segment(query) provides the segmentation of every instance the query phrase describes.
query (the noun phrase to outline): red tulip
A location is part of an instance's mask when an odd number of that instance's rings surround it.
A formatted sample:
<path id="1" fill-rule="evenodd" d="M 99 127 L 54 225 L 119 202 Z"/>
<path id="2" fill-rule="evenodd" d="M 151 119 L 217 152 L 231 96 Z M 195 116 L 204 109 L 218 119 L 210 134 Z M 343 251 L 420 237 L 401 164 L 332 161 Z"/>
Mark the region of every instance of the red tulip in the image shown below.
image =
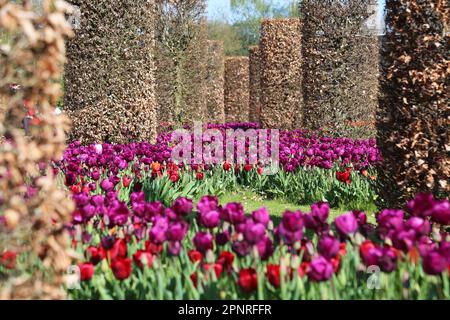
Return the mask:
<path id="1" fill-rule="evenodd" d="M 280 286 L 280 267 L 279 265 L 269 264 L 267 266 L 267 273 L 266 273 L 269 283 L 273 285 L 274 287 L 279 288 Z"/>
<path id="2" fill-rule="evenodd" d="M 123 179 L 123 185 L 125 188 L 129 187 L 129 186 L 131 183 L 133 179 L 126 176 L 124 176 Z"/>
<path id="3" fill-rule="evenodd" d="M 297 272 L 298 272 L 299 277 L 301 278 L 308 273 L 309 269 L 309 262 L 302 262 L 298 268 Z"/>
<path id="4" fill-rule="evenodd" d="M 131 274 L 132 268 L 132 264 L 131 259 L 127 258 L 123 259 L 124 258 L 118 258 L 120 259 L 113 260 L 111 263 L 111 269 L 114 275 L 117 280 L 124 280 L 128 278 Z"/>
<path id="5" fill-rule="evenodd" d="M 92 279 L 94 272 L 94 265 L 91 263 L 86 262 L 84 263 L 79 264 L 80 276 L 80 281 L 89 281 Z"/>
<path id="6" fill-rule="evenodd" d="M 87 249 L 86 251 L 87 257 L 92 264 L 97 265 L 100 261 L 104 259 L 106 255 L 105 251 L 102 246 L 97 247 L 99 248 L 92 246 L 88 248 Z"/>
<path id="7" fill-rule="evenodd" d="M 260 175 L 262 175 L 264 171 L 264 169 L 260 167 L 257 169 L 257 173 Z"/>
<path id="8" fill-rule="evenodd" d="M 110 252 L 110 258 L 111 260 L 122 259 L 127 257 L 127 243 L 123 240 L 125 239 L 116 239 L 113 246 L 109 252 Z"/>
<path id="9" fill-rule="evenodd" d="M 346 255 L 347 253 L 346 246 L 346 242 L 341 242 L 343 243 L 340 243 L 339 256 L 342 257 Z"/>
<path id="10" fill-rule="evenodd" d="M 361 172 L 361 174 L 365 177 L 369 176 L 368 175 L 368 171 L 365 169 L 364 168 Z"/>
<path id="11" fill-rule="evenodd" d="M 150 269 L 152 267 L 153 257 L 151 253 L 142 250 L 138 250 L 133 256 L 133 259 L 136 265 L 141 269 L 143 269 L 146 264 Z"/>
<path id="12" fill-rule="evenodd" d="M 196 176 L 197 178 L 197 180 L 202 181 L 204 177 L 204 174 L 202 172 L 198 172 Z"/>
<path id="13" fill-rule="evenodd" d="M 333 267 L 333 272 L 336 273 L 339 271 L 340 267 L 340 259 L 338 255 L 336 258 L 331 258 L 331 260 L 330 261 Z"/>
<path id="14" fill-rule="evenodd" d="M 256 290 L 258 285 L 256 271 L 252 268 L 249 268 L 245 269 L 241 269 L 239 273 L 238 285 L 239 285 L 242 290 L 246 293 L 250 293 Z"/>
<path id="15" fill-rule="evenodd" d="M 223 168 L 225 171 L 229 171 L 231 169 L 232 165 L 228 162 L 224 162 L 223 164 Z"/>
<path id="16" fill-rule="evenodd" d="M 199 261 L 200 262 L 202 261 L 203 257 L 201 253 L 199 251 L 195 250 L 191 250 L 188 252 L 188 256 L 191 262 L 194 263 Z"/>
<path id="17" fill-rule="evenodd" d="M 234 260 L 234 254 L 228 251 L 224 251 L 219 254 L 218 262 L 221 263 L 224 267 L 225 268 L 229 268 L 231 267 Z"/>
<path id="18" fill-rule="evenodd" d="M 69 190 L 70 188 L 70 190 L 73 194 L 77 194 L 80 193 L 80 186 L 78 185 L 72 185 L 74 186 L 70 186 Z"/>
<path id="19" fill-rule="evenodd" d="M 178 182 L 179 178 L 179 177 L 178 173 L 173 173 L 175 174 L 170 175 L 169 179 L 174 183 Z"/>
<path id="20" fill-rule="evenodd" d="M 247 164 L 244 166 L 244 170 L 248 172 L 252 170 L 253 168 L 253 166 L 249 164 Z"/>
<path id="21" fill-rule="evenodd" d="M 194 287 L 197 288 L 198 283 L 198 279 L 197 274 L 195 271 L 194 273 L 190 275 L 190 278 L 193 283 Z"/>
<path id="22" fill-rule="evenodd" d="M 351 175 L 350 171 L 346 170 L 345 172 L 336 172 L 336 177 L 339 181 L 348 184 L 346 185 L 350 185 L 351 181 Z"/>
<path id="23" fill-rule="evenodd" d="M 7 251 L 3 253 L 0 258 L 0 265 L 7 269 L 14 269 L 16 264 L 17 256 L 15 252 L 9 251 Z"/>
<path id="24" fill-rule="evenodd" d="M 158 245 L 150 242 L 151 241 L 146 241 L 145 244 L 145 250 L 153 255 L 155 255 L 159 254 L 162 250 L 163 248 L 161 244 Z"/>
<path id="25" fill-rule="evenodd" d="M 223 266 L 219 263 L 215 263 L 213 264 L 205 264 L 204 267 L 205 271 L 209 272 L 211 269 L 212 267 L 214 271 L 217 279 L 219 278 L 222 273 L 223 269 Z"/>

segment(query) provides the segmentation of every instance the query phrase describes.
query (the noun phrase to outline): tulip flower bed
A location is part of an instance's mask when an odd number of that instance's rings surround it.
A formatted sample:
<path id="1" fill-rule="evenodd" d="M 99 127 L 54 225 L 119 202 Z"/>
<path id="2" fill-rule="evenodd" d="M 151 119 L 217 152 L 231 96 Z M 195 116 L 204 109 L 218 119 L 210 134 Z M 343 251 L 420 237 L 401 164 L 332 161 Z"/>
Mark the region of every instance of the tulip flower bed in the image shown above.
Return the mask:
<path id="1" fill-rule="evenodd" d="M 103 195 L 90 195 L 83 193 L 74 195 L 77 206 L 70 229 L 73 239 L 73 247 L 83 254 L 85 260 L 79 265 L 81 286 L 68 291 L 74 299 L 342 299 L 449 299 L 450 239 L 448 227 L 450 223 L 450 204 L 448 200 L 439 201 L 428 195 L 418 195 L 416 199 L 408 203 L 408 211 L 386 209 L 376 214 L 377 225 L 368 223 L 365 213 L 356 211 L 343 214 L 329 222 L 329 206 L 325 203 L 312 204 L 310 212 L 285 212 L 279 224 L 275 225 L 266 209 L 262 208 L 246 215 L 241 203 L 229 203 L 221 207 L 214 196 L 203 196 L 195 207 L 190 199 L 179 198 L 169 208 L 158 202 L 146 202 L 143 192 L 131 193 L 129 204 L 119 200 L 117 191 L 110 191 Z M 78 215 L 79 211 L 90 212 L 89 216 Z"/>
<path id="2" fill-rule="evenodd" d="M 175 165 L 171 160 L 171 154 L 174 144 L 171 139 L 172 133 L 161 133 L 155 145 L 146 142 L 123 145 L 114 145 L 110 144 L 83 146 L 76 142 L 69 146 L 62 161 L 57 164 L 64 174 L 65 183 L 76 193 L 87 189 L 91 192 L 98 192 L 100 188 L 106 191 L 116 188 L 139 191 L 143 188 L 148 200 L 159 200 L 169 206 L 177 197 L 184 196 L 194 198 L 205 194 L 218 195 L 241 186 L 249 187 L 268 198 L 283 198 L 295 203 L 308 205 L 317 201 L 328 201 L 332 207 L 347 207 L 365 209 L 372 207 L 375 197 L 373 185 L 376 179 L 372 168 L 381 161 L 374 140 L 357 140 L 320 137 L 304 131 L 296 130 L 280 132 L 280 160 L 281 170 L 274 175 L 261 175 L 263 168 L 250 164 L 238 166 L 225 162 L 216 165 L 186 164 Z M 234 128 L 255 129 L 256 124 L 209 125 L 220 130 L 225 134 L 225 129 Z"/>

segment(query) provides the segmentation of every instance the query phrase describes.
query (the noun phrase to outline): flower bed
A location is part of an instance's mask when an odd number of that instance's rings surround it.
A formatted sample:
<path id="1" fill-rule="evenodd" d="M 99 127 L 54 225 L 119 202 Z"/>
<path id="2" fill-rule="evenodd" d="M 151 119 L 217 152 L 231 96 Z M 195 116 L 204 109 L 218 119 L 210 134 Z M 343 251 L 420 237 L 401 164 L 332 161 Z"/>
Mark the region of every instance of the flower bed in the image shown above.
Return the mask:
<path id="1" fill-rule="evenodd" d="M 80 265 L 82 285 L 79 289 L 70 291 L 73 297 L 81 299 L 104 298 L 168 299 L 243 298 L 318 299 L 322 298 L 349 299 L 449 298 L 450 238 L 444 228 L 450 224 L 450 205 L 448 201 L 438 201 L 427 195 L 418 195 L 416 199 L 408 203 L 408 211 L 386 209 L 377 213 L 377 225 L 369 224 L 365 213 L 357 211 L 348 212 L 329 222 L 329 206 L 324 203 L 313 204 L 310 212 L 285 212 L 279 225 L 275 225 L 266 209 L 262 208 L 246 215 L 241 203 L 230 203 L 220 206 L 216 197 L 203 196 L 194 209 L 192 200 L 180 197 L 169 208 L 158 202 L 146 202 L 143 192 L 131 193 L 130 206 L 119 200 L 117 192 L 111 191 L 103 195 L 90 196 L 84 193 L 73 196 L 78 206 L 71 229 L 74 248 L 83 253 L 85 260 Z M 91 213 L 87 216 L 79 215 L 81 211 Z"/>

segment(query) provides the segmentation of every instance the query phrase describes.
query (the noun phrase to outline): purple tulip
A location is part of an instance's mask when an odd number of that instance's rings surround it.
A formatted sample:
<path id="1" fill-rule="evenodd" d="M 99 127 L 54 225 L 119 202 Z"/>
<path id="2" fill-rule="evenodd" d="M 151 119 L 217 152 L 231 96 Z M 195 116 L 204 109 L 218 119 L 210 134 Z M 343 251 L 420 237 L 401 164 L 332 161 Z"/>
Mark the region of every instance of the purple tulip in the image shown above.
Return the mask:
<path id="1" fill-rule="evenodd" d="M 90 176 L 94 181 L 98 181 L 100 178 L 100 172 L 98 170 L 94 170 L 96 171 L 91 172 Z"/>
<path id="2" fill-rule="evenodd" d="M 430 275 L 438 275 L 442 273 L 447 267 L 448 264 L 447 259 L 436 250 L 430 252 L 421 258 L 423 258 L 423 268 L 424 272 Z"/>
<path id="3" fill-rule="evenodd" d="M 198 214 L 198 218 L 201 225 L 207 228 L 212 229 L 218 226 L 220 222 L 220 213 L 216 210 L 211 210 L 213 211 L 202 212 L 204 213 L 200 212 Z"/>
<path id="4" fill-rule="evenodd" d="M 166 234 L 167 239 L 170 241 L 175 242 L 179 242 L 183 240 L 186 234 L 189 227 L 187 223 L 183 221 L 179 221 L 177 222 L 173 222 L 169 224 Z"/>
<path id="5" fill-rule="evenodd" d="M 205 213 L 211 211 L 217 210 L 218 208 L 218 198 L 214 196 L 203 196 L 200 200 L 197 205 L 197 208 L 200 213 Z"/>
<path id="6" fill-rule="evenodd" d="M 217 244 L 222 246 L 226 244 L 230 241 L 231 237 L 230 232 L 226 230 L 226 231 L 219 233 L 217 233 L 215 237 L 216 241 Z"/>
<path id="7" fill-rule="evenodd" d="M 390 273 L 394 271 L 396 269 L 397 265 L 397 256 L 394 250 L 390 247 L 386 247 L 382 249 L 382 255 L 380 259 L 379 260 L 379 264 L 380 268 L 383 272 Z"/>
<path id="8" fill-rule="evenodd" d="M 408 229 L 413 230 L 419 235 L 427 235 L 429 234 L 431 229 L 429 221 L 419 217 L 412 217 L 406 221 L 405 227 Z"/>
<path id="9" fill-rule="evenodd" d="M 111 236 L 103 236 L 101 239 L 101 244 L 104 250 L 108 250 L 112 249 L 113 246 L 115 242 L 115 237 Z"/>
<path id="10" fill-rule="evenodd" d="M 265 234 L 266 230 L 264 225 L 260 223 L 256 223 L 252 220 L 250 219 L 249 218 L 245 224 L 244 234 L 244 238 L 247 242 L 251 244 L 255 244 L 259 242 L 263 237 Z"/>
<path id="11" fill-rule="evenodd" d="M 170 255 L 175 256 L 179 256 L 179 255 L 181 251 L 181 246 L 180 242 L 174 241 L 176 242 L 171 241 L 169 243 L 168 241 L 167 249 Z"/>
<path id="12" fill-rule="evenodd" d="M 262 260 L 266 260 L 269 259 L 272 255 L 274 251 L 273 243 L 271 239 L 267 236 L 264 236 L 263 239 L 258 242 L 256 246 L 260 257 Z"/>
<path id="13" fill-rule="evenodd" d="M 154 224 L 152 228 L 150 229 L 149 234 L 149 238 L 152 243 L 157 244 L 162 244 L 165 240 L 166 242 L 166 233 L 168 229 L 168 222 L 167 218 L 159 216 L 154 217 Z"/>
<path id="14" fill-rule="evenodd" d="M 199 232 L 193 237 L 193 242 L 197 250 L 203 253 L 204 253 L 208 250 L 212 250 L 213 248 L 213 236 L 209 233 L 203 232 Z"/>
<path id="15" fill-rule="evenodd" d="M 270 220 L 270 218 L 268 210 L 264 207 L 252 212 L 252 217 L 254 222 L 260 223 L 264 225 L 265 226 L 267 226 Z"/>
<path id="16" fill-rule="evenodd" d="M 397 232 L 392 236 L 392 240 L 393 244 L 396 249 L 401 250 L 405 252 L 408 252 L 411 247 L 413 247 L 416 238 L 416 234 L 415 230 L 412 229 L 407 231 L 406 230 Z"/>
<path id="17" fill-rule="evenodd" d="M 223 220 L 227 221 L 235 225 L 239 224 L 245 221 L 245 215 L 244 210 L 242 204 L 238 203 L 228 203 L 222 209 L 220 213 Z"/>
<path id="18" fill-rule="evenodd" d="M 335 238 L 331 236 L 325 236 L 320 239 L 317 246 L 319 254 L 323 256 L 328 259 L 334 258 L 338 253 L 340 248 L 340 242 Z"/>
<path id="19" fill-rule="evenodd" d="M 333 266 L 327 259 L 322 256 L 320 256 L 312 259 L 309 270 L 308 275 L 308 276 L 311 281 L 317 282 L 326 281 L 330 279 L 332 277 L 333 273 Z"/>
<path id="20" fill-rule="evenodd" d="M 285 230 L 292 232 L 295 232 L 303 229 L 303 216 L 301 212 L 301 211 L 294 212 L 288 211 L 286 211 L 283 215 L 282 220 L 282 224 Z"/>
<path id="21" fill-rule="evenodd" d="M 395 233 L 404 229 L 404 212 L 401 210 L 397 210 L 385 209 L 380 212 L 376 217 L 378 224 L 378 230 L 382 238 L 390 238 Z"/>
<path id="22" fill-rule="evenodd" d="M 107 178 L 103 180 L 100 185 L 102 189 L 103 190 L 107 192 L 113 190 L 114 188 L 114 184 L 110 181 L 111 180 Z"/>
<path id="23" fill-rule="evenodd" d="M 162 215 L 164 211 L 164 206 L 159 202 L 150 202 L 152 203 L 147 203 L 145 207 L 145 219 L 150 222 L 153 217 L 157 217 Z"/>
<path id="24" fill-rule="evenodd" d="M 422 217 L 427 217 L 431 215 L 431 209 L 433 208 L 435 201 L 432 194 L 428 194 L 422 193 L 417 195 L 416 195 L 415 199 L 409 201 L 407 205 L 408 208 L 412 215 Z"/>
<path id="25" fill-rule="evenodd" d="M 118 225 L 119 226 L 123 226 L 128 220 L 130 213 L 128 208 L 126 204 L 124 203 L 119 203 L 110 208 L 110 209 L 108 213 L 109 219 L 110 217 L 110 226 L 114 226 Z"/>
<path id="26" fill-rule="evenodd" d="M 236 252 L 238 256 L 244 257 L 248 255 L 251 251 L 252 248 L 250 244 L 249 244 L 245 241 L 234 241 L 232 244 L 232 248 L 234 252 Z"/>
<path id="27" fill-rule="evenodd" d="M 337 229 L 341 235 L 347 235 L 354 234 L 358 229 L 358 223 L 356 219 L 353 214 L 353 213 L 349 212 L 340 216 L 335 219 L 335 225 Z"/>
<path id="28" fill-rule="evenodd" d="M 448 200 L 444 200 L 438 202 L 434 204 L 431 210 L 431 215 L 433 220 L 438 223 L 442 225 L 446 226 L 450 225 L 450 203 Z"/>
<path id="29" fill-rule="evenodd" d="M 315 219 L 321 223 L 326 223 L 329 215 L 330 208 L 328 203 L 316 203 L 311 205 L 311 214 Z"/>
<path id="30" fill-rule="evenodd" d="M 192 200 L 182 197 L 180 198 L 179 198 L 174 202 L 172 206 L 172 210 L 178 215 L 181 216 L 185 216 L 192 212 L 193 207 Z"/>

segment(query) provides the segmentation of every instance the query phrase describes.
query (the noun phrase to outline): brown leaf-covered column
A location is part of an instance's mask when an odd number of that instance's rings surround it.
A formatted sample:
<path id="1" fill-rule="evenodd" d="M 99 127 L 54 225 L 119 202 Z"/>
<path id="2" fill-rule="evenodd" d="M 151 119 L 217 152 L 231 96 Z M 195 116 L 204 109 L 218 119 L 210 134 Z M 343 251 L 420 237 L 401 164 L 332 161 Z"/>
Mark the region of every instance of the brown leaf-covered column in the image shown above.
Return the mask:
<path id="1" fill-rule="evenodd" d="M 70 127 L 68 118 L 64 114 L 56 115 L 53 110 L 60 97 L 60 81 L 65 59 L 65 37 L 72 36 L 72 31 L 64 16 L 70 8 L 66 2 L 58 0 L 43 0 L 34 12 L 31 1 L 25 1 L 21 4 L 0 0 L 0 34 L 15 35 L 7 40 L 7 44 L 0 46 L 0 94 L 3 98 L 2 112 L 0 114 L 0 136 L 7 139 L 0 144 L 0 210 L 2 218 L 0 222 L 0 253 L 10 249 L 20 255 L 20 266 L 8 274 L 0 270 L 0 299 L 63 299 L 66 295 L 63 286 L 66 272 L 72 263 L 72 256 L 69 250 L 70 242 L 64 226 L 71 220 L 71 213 L 74 207 L 69 195 L 59 185 L 52 166 L 52 160 L 61 158 L 65 149 L 66 132 Z M 31 121 L 29 136 L 25 136 L 21 123 L 25 116 L 24 101 L 34 110 L 36 117 Z M 41 267 L 36 267 L 39 260 Z"/>
<path id="2" fill-rule="evenodd" d="M 68 60 L 64 76 L 65 92 L 64 106 L 74 123 L 71 139 L 80 139 L 83 143 L 104 142 L 124 143 L 132 141 L 153 140 L 156 135 L 156 106 L 154 68 L 154 34 L 155 12 L 154 1 L 140 0 L 96 1 L 82 0 L 72 0 L 71 2 L 79 7 L 81 15 L 80 24 L 75 36 L 68 44 L 67 52 Z"/>
<path id="3" fill-rule="evenodd" d="M 382 44 L 382 68 L 380 106 L 377 119 L 378 143 L 384 158 L 383 164 L 379 169 L 380 186 L 379 191 L 383 205 L 394 206 L 401 205 L 419 192 L 431 192 L 440 197 L 449 197 L 450 187 L 450 129 L 450 105 L 449 73 L 450 67 L 449 2 L 442 0 L 419 1 L 415 0 L 388 0 L 386 4 L 387 16 L 387 33 Z"/>
<path id="4" fill-rule="evenodd" d="M 249 65 L 250 89 L 249 121 L 260 124 L 261 102 L 261 84 L 260 86 L 261 78 L 261 69 L 260 50 L 258 45 L 256 46 L 251 46 L 249 49 Z"/>
<path id="5" fill-rule="evenodd" d="M 374 0 L 352 0 L 348 1 L 332 0 L 326 1 L 302 0 L 300 12 L 303 18 L 302 37 L 303 65 L 304 123 L 306 128 L 317 130 L 327 129 L 342 136 L 358 138 L 373 137 L 375 133 L 375 116 L 378 105 L 377 97 L 378 93 L 379 55 L 378 37 L 368 30 L 366 26 L 367 19 L 374 13 L 371 4 Z"/>
<path id="6" fill-rule="evenodd" d="M 302 71 L 301 64 L 302 60 L 301 43 L 301 21 L 298 19 L 268 19 L 262 21 L 261 27 L 260 48 L 261 72 L 261 123 L 263 127 L 268 128 L 290 129 L 301 128 L 302 124 L 303 99 L 302 92 Z"/>
<path id="7" fill-rule="evenodd" d="M 208 57 L 207 98 L 208 120 L 211 123 L 225 123 L 224 96 L 224 49 L 223 42 L 210 40 L 208 43 Z"/>
<path id="8" fill-rule="evenodd" d="M 225 116 L 227 122 L 249 122 L 249 58 L 244 56 L 240 56 L 238 57 L 227 57 L 225 60 L 225 82 L 224 86 L 225 104 Z"/>

